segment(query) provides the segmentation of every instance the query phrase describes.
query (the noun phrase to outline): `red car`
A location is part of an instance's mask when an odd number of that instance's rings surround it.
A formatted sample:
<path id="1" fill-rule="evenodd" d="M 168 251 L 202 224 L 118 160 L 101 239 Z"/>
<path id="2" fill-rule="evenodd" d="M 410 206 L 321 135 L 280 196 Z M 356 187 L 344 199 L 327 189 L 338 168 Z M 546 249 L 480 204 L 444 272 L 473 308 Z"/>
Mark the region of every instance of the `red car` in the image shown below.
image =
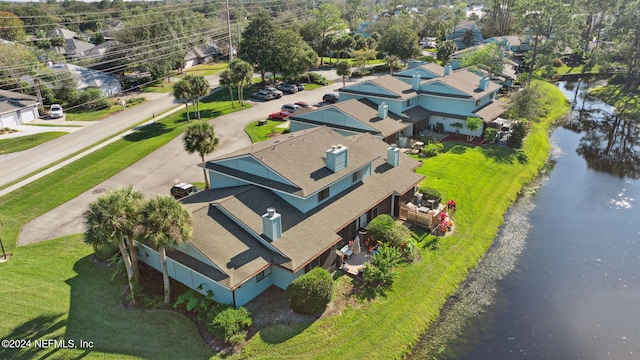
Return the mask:
<path id="1" fill-rule="evenodd" d="M 291 113 L 284 111 L 280 111 L 273 113 L 268 116 L 268 119 L 275 120 L 282 120 L 287 117 L 291 115 Z"/>
<path id="2" fill-rule="evenodd" d="M 298 101 L 300 102 L 296 102 L 295 104 L 301 107 L 310 109 L 312 110 L 317 109 L 317 107 L 308 103 L 309 102 L 302 101 Z"/>

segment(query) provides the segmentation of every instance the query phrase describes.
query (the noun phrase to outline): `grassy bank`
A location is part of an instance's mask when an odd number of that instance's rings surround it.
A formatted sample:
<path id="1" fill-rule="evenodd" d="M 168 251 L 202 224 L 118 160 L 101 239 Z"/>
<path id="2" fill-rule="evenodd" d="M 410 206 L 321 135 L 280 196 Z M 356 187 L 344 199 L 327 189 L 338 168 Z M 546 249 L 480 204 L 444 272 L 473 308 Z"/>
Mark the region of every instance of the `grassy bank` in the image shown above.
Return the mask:
<path id="1" fill-rule="evenodd" d="M 615 107 L 617 111 L 630 118 L 636 121 L 640 121 L 640 89 L 635 92 L 624 88 L 622 85 L 607 85 L 594 88 L 588 93 L 600 99 L 606 103 Z"/>
<path id="2" fill-rule="evenodd" d="M 21 349 L 0 348 L 0 359 L 29 359 L 40 358 L 63 359 L 96 358 L 120 359 L 139 358 L 162 359 L 207 359 L 213 354 L 203 342 L 192 321 L 174 311 L 129 311 L 122 308 L 119 294 L 123 293 L 124 280 L 110 281 L 114 270 L 94 264 L 91 260 L 92 248 L 82 243 L 80 234 L 39 244 L 17 248 L 9 262 L 0 265 L 0 283 L 4 284 L 0 296 L 3 317 L 0 326 L 0 339 L 32 340 L 31 346 Z M 93 342 L 93 348 L 79 349 L 39 348 L 33 343 L 37 339 L 73 340 L 76 346 L 81 340 Z"/>
<path id="3" fill-rule="evenodd" d="M 260 121 L 253 122 L 246 126 L 244 130 L 250 138 L 253 143 L 264 141 L 273 136 L 281 134 L 286 128 L 281 128 L 277 126 L 284 124 L 284 121 L 264 120 L 267 123 L 260 125 Z"/>
<path id="4" fill-rule="evenodd" d="M 0 222 L 4 224 L 1 234 L 7 252 L 13 251 L 19 232 L 23 225 L 35 218 L 72 199 L 109 178 L 175 138 L 181 135 L 187 123 L 185 110 L 182 109 L 151 125 L 143 127 L 133 133 L 46 176 L 22 187 L 0 198 Z M 203 99 L 200 103 L 201 115 L 203 119 L 209 119 L 239 110 L 239 107 L 232 108 L 230 102 L 223 100 L 229 96 L 220 91 Z M 195 117 L 192 110 L 191 118 Z"/>
<path id="5" fill-rule="evenodd" d="M 458 202 L 458 210 L 455 216 L 457 227 L 454 235 L 438 240 L 437 250 L 429 250 L 425 245 L 429 239 L 422 242 L 423 260 L 417 264 L 401 268 L 392 289 L 385 296 L 364 304 L 359 308 L 346 308 L 345 313 L 296 327 L 271 326 L 262 330 L 248 342 L 243 358 L 376 358 L 383 359 L 396 358 L 407 352 L 438 314 L 446 299 L 466 277 L 470 269 L 475 267 L 495 237 L 505 212 L 517 196 L 523 185 L 532 180 L 547 159 L 549 147 L 547 132 L 550 124 L 566 113 L 568 107 L 564 96 L 552 84 L 542 83 L 549 99 L 547 117 L 532 126 L 521 152 L 498 147 L 476 148 L 460 144 L 448 144 L 446 153 L 425 160 L 418 172 L 426 175 L 425 184 L 441 191 L 445 200 L 452 198 Z"/>

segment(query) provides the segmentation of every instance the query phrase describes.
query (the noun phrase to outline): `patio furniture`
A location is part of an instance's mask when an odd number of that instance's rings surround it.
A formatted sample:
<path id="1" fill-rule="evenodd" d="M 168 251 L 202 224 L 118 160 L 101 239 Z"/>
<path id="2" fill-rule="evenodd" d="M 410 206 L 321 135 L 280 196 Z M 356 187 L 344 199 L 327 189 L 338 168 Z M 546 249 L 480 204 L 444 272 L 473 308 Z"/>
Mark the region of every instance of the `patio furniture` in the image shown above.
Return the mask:
<path id="1" fill-rule="evenodd" d="M 348 259 L 349 258 L 353 255 L 353 251 L 349 248 L 349 245 L 346 245 L 340 249 L 341 253 Z"/>

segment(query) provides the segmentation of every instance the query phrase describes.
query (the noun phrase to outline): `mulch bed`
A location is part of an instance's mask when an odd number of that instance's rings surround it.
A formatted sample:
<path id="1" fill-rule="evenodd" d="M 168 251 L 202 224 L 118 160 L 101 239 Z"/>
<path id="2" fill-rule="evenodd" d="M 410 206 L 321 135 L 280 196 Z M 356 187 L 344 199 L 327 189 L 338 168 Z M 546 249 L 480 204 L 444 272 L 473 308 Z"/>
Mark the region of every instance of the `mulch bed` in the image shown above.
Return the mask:
<path id="1" fill-rule="evenodd" d="M 467 136 L 462 134 L 448 134 L 440 141 L 443 142 L 460 142 L 472 145 L 477 146 L 485 145 L 490 143 L 491 142 L 487 140 L 480 137 L 474 137 L 473 141 L 468 141 Z"/>

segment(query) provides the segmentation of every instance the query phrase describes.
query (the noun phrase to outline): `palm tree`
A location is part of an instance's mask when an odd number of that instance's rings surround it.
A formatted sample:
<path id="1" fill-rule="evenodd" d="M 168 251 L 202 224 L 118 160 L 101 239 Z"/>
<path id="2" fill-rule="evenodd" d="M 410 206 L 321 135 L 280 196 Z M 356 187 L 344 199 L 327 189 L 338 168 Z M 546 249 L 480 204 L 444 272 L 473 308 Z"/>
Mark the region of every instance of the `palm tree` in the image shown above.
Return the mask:
<path id="1" fill-rule="evenodd" d="M 352 72 L 352 67 L 350 63 L 345 60 L 341 60 L 336 63 L 336 69 L 337 75 L 341 76 L 343 81 L 343 88 L 345 85 L 345 78 L 346 76 L 350 76 Z"/>
<path id="2" fill-rule="evenodd" d="M 189 82 L 183 79 L 175 83 L 173 89 L 173 94 L 175 98 L 184 101 L 186 109 L 186 113 L 188 122 L 190 122 L 189 111 L 188 104 L 191 91 Z"/>
<path id="3" fill-rule="evenodd" d="M 156 197 L 148 200 L 143 206 L 141 212 L 141 221 L 138 228 L 140 238 L 143 243 L 157 249 L 159 253 L 164 286 L 164 302 L 166 306 L 170 301 L 170 283 L 167 270 L 166 257 L 166 247 L 181 245 L 187 243 L 191 238 L 192 234 L 193 218 L 191 213 L 183 207 L 181 203 L 169 196 L 157 195 Z"/>
<path id="4" fill-rule="evenodd" d="M 199 106 L 200 98 L 208 94 L 210 90 L 210 85 L 204 76 L 188 75 L 183 79 L 188 82 L 190 91 L 189 94 L 191 96 L 192 100 L 196 105 L 196 111 L 199 120 L 200 118 L 200 113 Z"/>
<path id="5" fill-rule="evenodd" d="M 204 121 L 199 121 L 191 124 L 186 128 L 183 139 L 185 150 L 190 154 L 197 152 L 201 157 L 202 162 L 205 162 L 204 156 L 216 150 L 220 141 L 215 135 L 215 131 L 214 127 Z M 207 176 L 206 169 L 203 169 L 206 187 L 208 189 L 210 185 Z"/>
<path id="6" fill-rule="evenodd" d="M 237 58 L 230 63 L 229 68 L 231 71 L 234 82 L 238 88 L 238 96 L 241 107 L 244 107 L 244 103 L 243 88 L 251 84 L 253 77 L 253 69 L 252 65 L 247 62 Z"/>
<path id="7" fill-rule="evenodd" d="M 83 213 L 83 219 L 86 229 L 84 235 L 84 242 L 95 246 L 107 243 L 113 244 L 117 243 L 125 265 L 133 302 L 135 305 L 137 288 L 140 276 L 135 245 L 133 239 L 135 226 L 143 197 L 142 193 L 129 186 L 113 189 L 99 197 L 88 206 L 88 210 Z M 127 252 L 125 241 L 129 243 L 129 252 Z"/>
<path id="8" fill-rule="evenodd" d="M 233 85 L 235 85 L 234 81 L 233 74 L 230 69 L 226 69 L 220 73 L 220 85 L 225 86 L 229 89 L 230 96 L 232 105 L 232 108 L 234 108 L 233 95 Z"/>
<path id="9" fill-rule="evenodd" d="M 385 58 L 386 65 L 390 68 L 390 74 L 393 75 L 393 70 L 400 67 L 400 59 L 395 55 L 387 55 Z"/>

